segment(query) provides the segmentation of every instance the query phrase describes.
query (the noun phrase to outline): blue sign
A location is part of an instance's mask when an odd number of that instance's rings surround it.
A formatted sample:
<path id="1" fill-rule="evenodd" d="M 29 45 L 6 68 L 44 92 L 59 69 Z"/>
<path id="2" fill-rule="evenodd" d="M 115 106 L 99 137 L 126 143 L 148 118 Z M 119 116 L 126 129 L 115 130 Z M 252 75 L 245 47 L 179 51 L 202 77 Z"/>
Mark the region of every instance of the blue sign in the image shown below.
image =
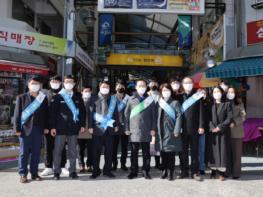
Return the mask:
<path id="1" fill-rule="evenodd" d="M 111 39 L 113 28 L 113 15 L 111 14 L 102 14 L 100 15 L 99 24 L 99 44 L 100 46 L 104 46 L 110 44 L 111 44 Z"/>
<path id="2" fill-rule="evenodd" d="M 179 42 L 179 47 L 182 48 L 187 48 L 191 47 L 192 43 L 192 25 L 191 16 L 178 16 L 178 24 Z"/>
<path id="3" fill-rule="evenodd" d="M 132 8 L 132 0 L 104 0 L 104 8 Z"/>
<path id="4" fill-rule="evenodd" d="M 137 8 L 140 9 L 167 9 L 167 0 L 137 0 Z"/>

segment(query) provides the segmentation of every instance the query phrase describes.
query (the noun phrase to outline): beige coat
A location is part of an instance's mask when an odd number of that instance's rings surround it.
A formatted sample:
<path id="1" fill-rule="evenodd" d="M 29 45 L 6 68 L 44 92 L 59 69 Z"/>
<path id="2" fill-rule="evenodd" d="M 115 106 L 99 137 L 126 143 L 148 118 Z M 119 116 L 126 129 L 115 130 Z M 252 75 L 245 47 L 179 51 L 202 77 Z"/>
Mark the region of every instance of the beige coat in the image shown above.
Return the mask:
<path id="1" fill-rule="evenodd" d="M 235 127 L 233 128 L 231 128 L 231 137 L 234 138 L 243 138 L 244 136 L 244 134 L 243 123 L 246 117 L 246 114 L 245 109 L 243 103 L 242 103 L 238 105 L 233 105 L 233 119 L 235 123 Z"/>

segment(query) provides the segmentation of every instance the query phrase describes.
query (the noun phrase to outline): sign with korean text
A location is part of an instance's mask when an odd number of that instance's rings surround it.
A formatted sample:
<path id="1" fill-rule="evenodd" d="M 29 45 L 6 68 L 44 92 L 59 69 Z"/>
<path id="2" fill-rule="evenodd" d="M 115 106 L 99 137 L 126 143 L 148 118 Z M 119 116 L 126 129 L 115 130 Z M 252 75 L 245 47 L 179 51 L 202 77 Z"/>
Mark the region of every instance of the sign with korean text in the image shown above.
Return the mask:
<path id="1" fill-rule="evenodd" d="M 102 46 L 109 45 L 111 44 L 111 40 L 113 28 L 113 15 L 111 14 L 101 14 L 99 18 L 99 45 Z"/>
<path id="2" fill-rule="evenodd" d="M 42 34 L 25 31 L 3 27 L 0 26 L 0 45 L 17 48 L 29 50 L 42 52 L 47 53 L 64 56 L 67 55 L 67 40 L 60 38 L 52 36 L 44 35 Z"/>
<path id="3" fill-rule="evenodd" d="M 77 44 L 76 46 L 76 50 L 75 57 L 84 67 L 93 72 L 95 68 L 94 62 L 84 50 Z"/>
<path id="4" fill-rule="evenodd" d="M 205 1 L 203 0 L 98 0 L 98 10 L 99 12 L 110 13 L 130 13 L 135 14 L 160 13 L 183 14 L 204 14 L 205 6 Z"/>
<path id="5" fill-rule="evenodd" d="M 170 55 L 155 55 L 127 54 L 111 54 L 107 59 L 107 64 L 110 65 L 114 65 L 133 66 L 151 66 L 155 67 L 159 66 L 164 67 L 182 67 L 183 65 L 183 58 L 180 56 L 174 55 L 176 56 Z"/>
<path id="6" fill-rule="evenodd" d="M 247 43 L 248 45 L 260 43 L 263 43 L 263 20 L 258 20 L 260 21 L 255 21 L 247 23 Z"/>

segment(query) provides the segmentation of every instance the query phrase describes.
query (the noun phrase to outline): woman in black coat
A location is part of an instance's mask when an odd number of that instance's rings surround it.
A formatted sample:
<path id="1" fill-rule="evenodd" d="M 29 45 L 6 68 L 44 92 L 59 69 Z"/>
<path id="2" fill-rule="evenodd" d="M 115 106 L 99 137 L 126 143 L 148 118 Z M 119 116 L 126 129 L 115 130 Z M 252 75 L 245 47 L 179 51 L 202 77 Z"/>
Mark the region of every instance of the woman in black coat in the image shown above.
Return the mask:
<path id="1" fill-rule="evenodd" d="M 158 116 L 157 125 L 158 129 L 157 140 L 157 145 L 161 153 L 162 165 L 163 172 L 161 178 L 164 179 L 167 175 L 169 180 L 173 180 L 173 177 L 175 165 L 175 153 L 180 152 L 182 148 L 181 145 L 180 133 L 181 131 L 181 107 L 178 101 L 173 100 L 171 97 L 172 93 L 172 89 L 169 84 L 165 83 L 166 84 L 162 84 L 160 88 L 161 96 L 158 102 Z"/>
<path id="2" fill-rule="evenodd" d="M 219 178 L 222 182 L 225 178 L 224 173 L 226 169 L 228 163 L 231 156 L 230 154 L 231 150 L 231 140 L 230 125 L 232 118 L 232 108 L 230 103 L 226 101 L 223 101 L 223 91 L 220 86 L 213 89 L 213 94 L 214 102 L 212 106 L 210 125 L 210 131 L 211 133 L 209 141 L 210 141 L 210 145 L 209 150 L 211 151 L 209 155 L 209 159 L 208 166 L 212 169 L 211 178 L 215 178 L 218 172 Z"/>

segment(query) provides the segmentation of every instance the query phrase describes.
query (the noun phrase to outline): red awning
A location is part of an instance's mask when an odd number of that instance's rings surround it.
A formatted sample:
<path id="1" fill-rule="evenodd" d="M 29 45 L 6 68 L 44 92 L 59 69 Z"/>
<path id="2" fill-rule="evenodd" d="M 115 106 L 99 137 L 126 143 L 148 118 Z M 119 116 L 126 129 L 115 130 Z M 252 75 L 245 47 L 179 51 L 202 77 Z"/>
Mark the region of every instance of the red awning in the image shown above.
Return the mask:
<path id="1" fill-rule="evenodd" d="M 49 73 L 49 69 L 46 67 L 38 65 L 34 65 L 22 63 L 12 62 L 8 61 L 0 60 L 0 71 L 5 71 L 21 73 L 25 73 L 39 75 L 48 75 Z"/>

